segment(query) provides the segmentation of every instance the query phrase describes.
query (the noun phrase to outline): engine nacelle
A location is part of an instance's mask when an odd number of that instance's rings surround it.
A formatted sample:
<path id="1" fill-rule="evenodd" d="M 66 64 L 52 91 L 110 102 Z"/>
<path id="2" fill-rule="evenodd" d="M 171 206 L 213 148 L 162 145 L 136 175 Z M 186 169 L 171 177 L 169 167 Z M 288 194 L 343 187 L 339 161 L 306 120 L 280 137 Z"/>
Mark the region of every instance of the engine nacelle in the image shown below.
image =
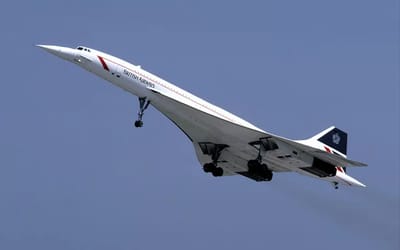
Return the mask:
<path id="1" fill-rule="evenodd" d="M 312 167 L 310 167 L 300 168 L 303 170 L 319 177 L 331 177 L 336 175 L 337 167 L 329 163 L 323 161 L 317 158 L 314 158 L 313 161 Z"/>

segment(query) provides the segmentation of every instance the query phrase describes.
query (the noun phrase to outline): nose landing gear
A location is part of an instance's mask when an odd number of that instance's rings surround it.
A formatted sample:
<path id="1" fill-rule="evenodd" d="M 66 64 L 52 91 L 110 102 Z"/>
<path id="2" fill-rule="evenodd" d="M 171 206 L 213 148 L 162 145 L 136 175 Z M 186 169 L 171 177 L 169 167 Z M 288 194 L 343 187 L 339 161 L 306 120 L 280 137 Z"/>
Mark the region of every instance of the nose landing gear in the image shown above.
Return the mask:
<path id="1" fill-rule="evenodd" d="M 150 100 L 147 99 L 147 97 L 139 97 L 139 105 L 138 120 L 135 121 L 134 126 L 138 128 L 143 126 L 143 123 L 142 118 L 144 114 L 144 112 L 148 107 L 150 104 Z"/>

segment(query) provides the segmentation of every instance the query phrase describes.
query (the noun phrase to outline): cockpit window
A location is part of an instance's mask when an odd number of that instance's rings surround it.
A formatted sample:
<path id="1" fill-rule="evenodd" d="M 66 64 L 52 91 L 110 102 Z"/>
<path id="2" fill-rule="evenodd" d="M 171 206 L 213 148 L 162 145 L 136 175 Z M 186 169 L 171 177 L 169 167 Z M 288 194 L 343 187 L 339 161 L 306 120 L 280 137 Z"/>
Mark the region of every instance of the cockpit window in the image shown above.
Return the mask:
<path id="1" fill-rule="evenodd" d="M 90 49 L 82 47 L 83 46 L 79 46 L 78 45 L 77 50 L 81 50 L 89 52 L 91 52 Z"/>

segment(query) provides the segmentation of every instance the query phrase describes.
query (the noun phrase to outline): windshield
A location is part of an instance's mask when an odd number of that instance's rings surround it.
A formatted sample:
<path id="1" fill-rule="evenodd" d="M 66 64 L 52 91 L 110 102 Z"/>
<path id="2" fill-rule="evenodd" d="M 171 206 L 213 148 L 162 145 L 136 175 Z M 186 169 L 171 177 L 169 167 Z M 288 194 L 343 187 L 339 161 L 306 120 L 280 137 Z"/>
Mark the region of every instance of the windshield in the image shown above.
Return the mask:
<path id="1" fill-rule="evenodd" d="M 81 50 L 85 51 L 90 52 L 90 49 L 80 46 L 79 46 L 75 49 L 80 50 Z"/>

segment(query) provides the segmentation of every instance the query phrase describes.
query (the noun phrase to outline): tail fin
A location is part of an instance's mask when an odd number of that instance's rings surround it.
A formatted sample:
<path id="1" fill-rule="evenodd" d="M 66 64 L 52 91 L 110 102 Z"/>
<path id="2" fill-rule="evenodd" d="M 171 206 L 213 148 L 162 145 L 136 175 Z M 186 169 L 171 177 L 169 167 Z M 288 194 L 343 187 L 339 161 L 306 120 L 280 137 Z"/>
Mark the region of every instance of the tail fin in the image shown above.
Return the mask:
<path id="1" fill-rule="evenodd" d="M 333 126 L 329 128 L 312 137 L 312 139 L 317 140 L 322 143 L 336 150 L 344 155 L 348 154 L 347 153 L 347 133 Z"/>

